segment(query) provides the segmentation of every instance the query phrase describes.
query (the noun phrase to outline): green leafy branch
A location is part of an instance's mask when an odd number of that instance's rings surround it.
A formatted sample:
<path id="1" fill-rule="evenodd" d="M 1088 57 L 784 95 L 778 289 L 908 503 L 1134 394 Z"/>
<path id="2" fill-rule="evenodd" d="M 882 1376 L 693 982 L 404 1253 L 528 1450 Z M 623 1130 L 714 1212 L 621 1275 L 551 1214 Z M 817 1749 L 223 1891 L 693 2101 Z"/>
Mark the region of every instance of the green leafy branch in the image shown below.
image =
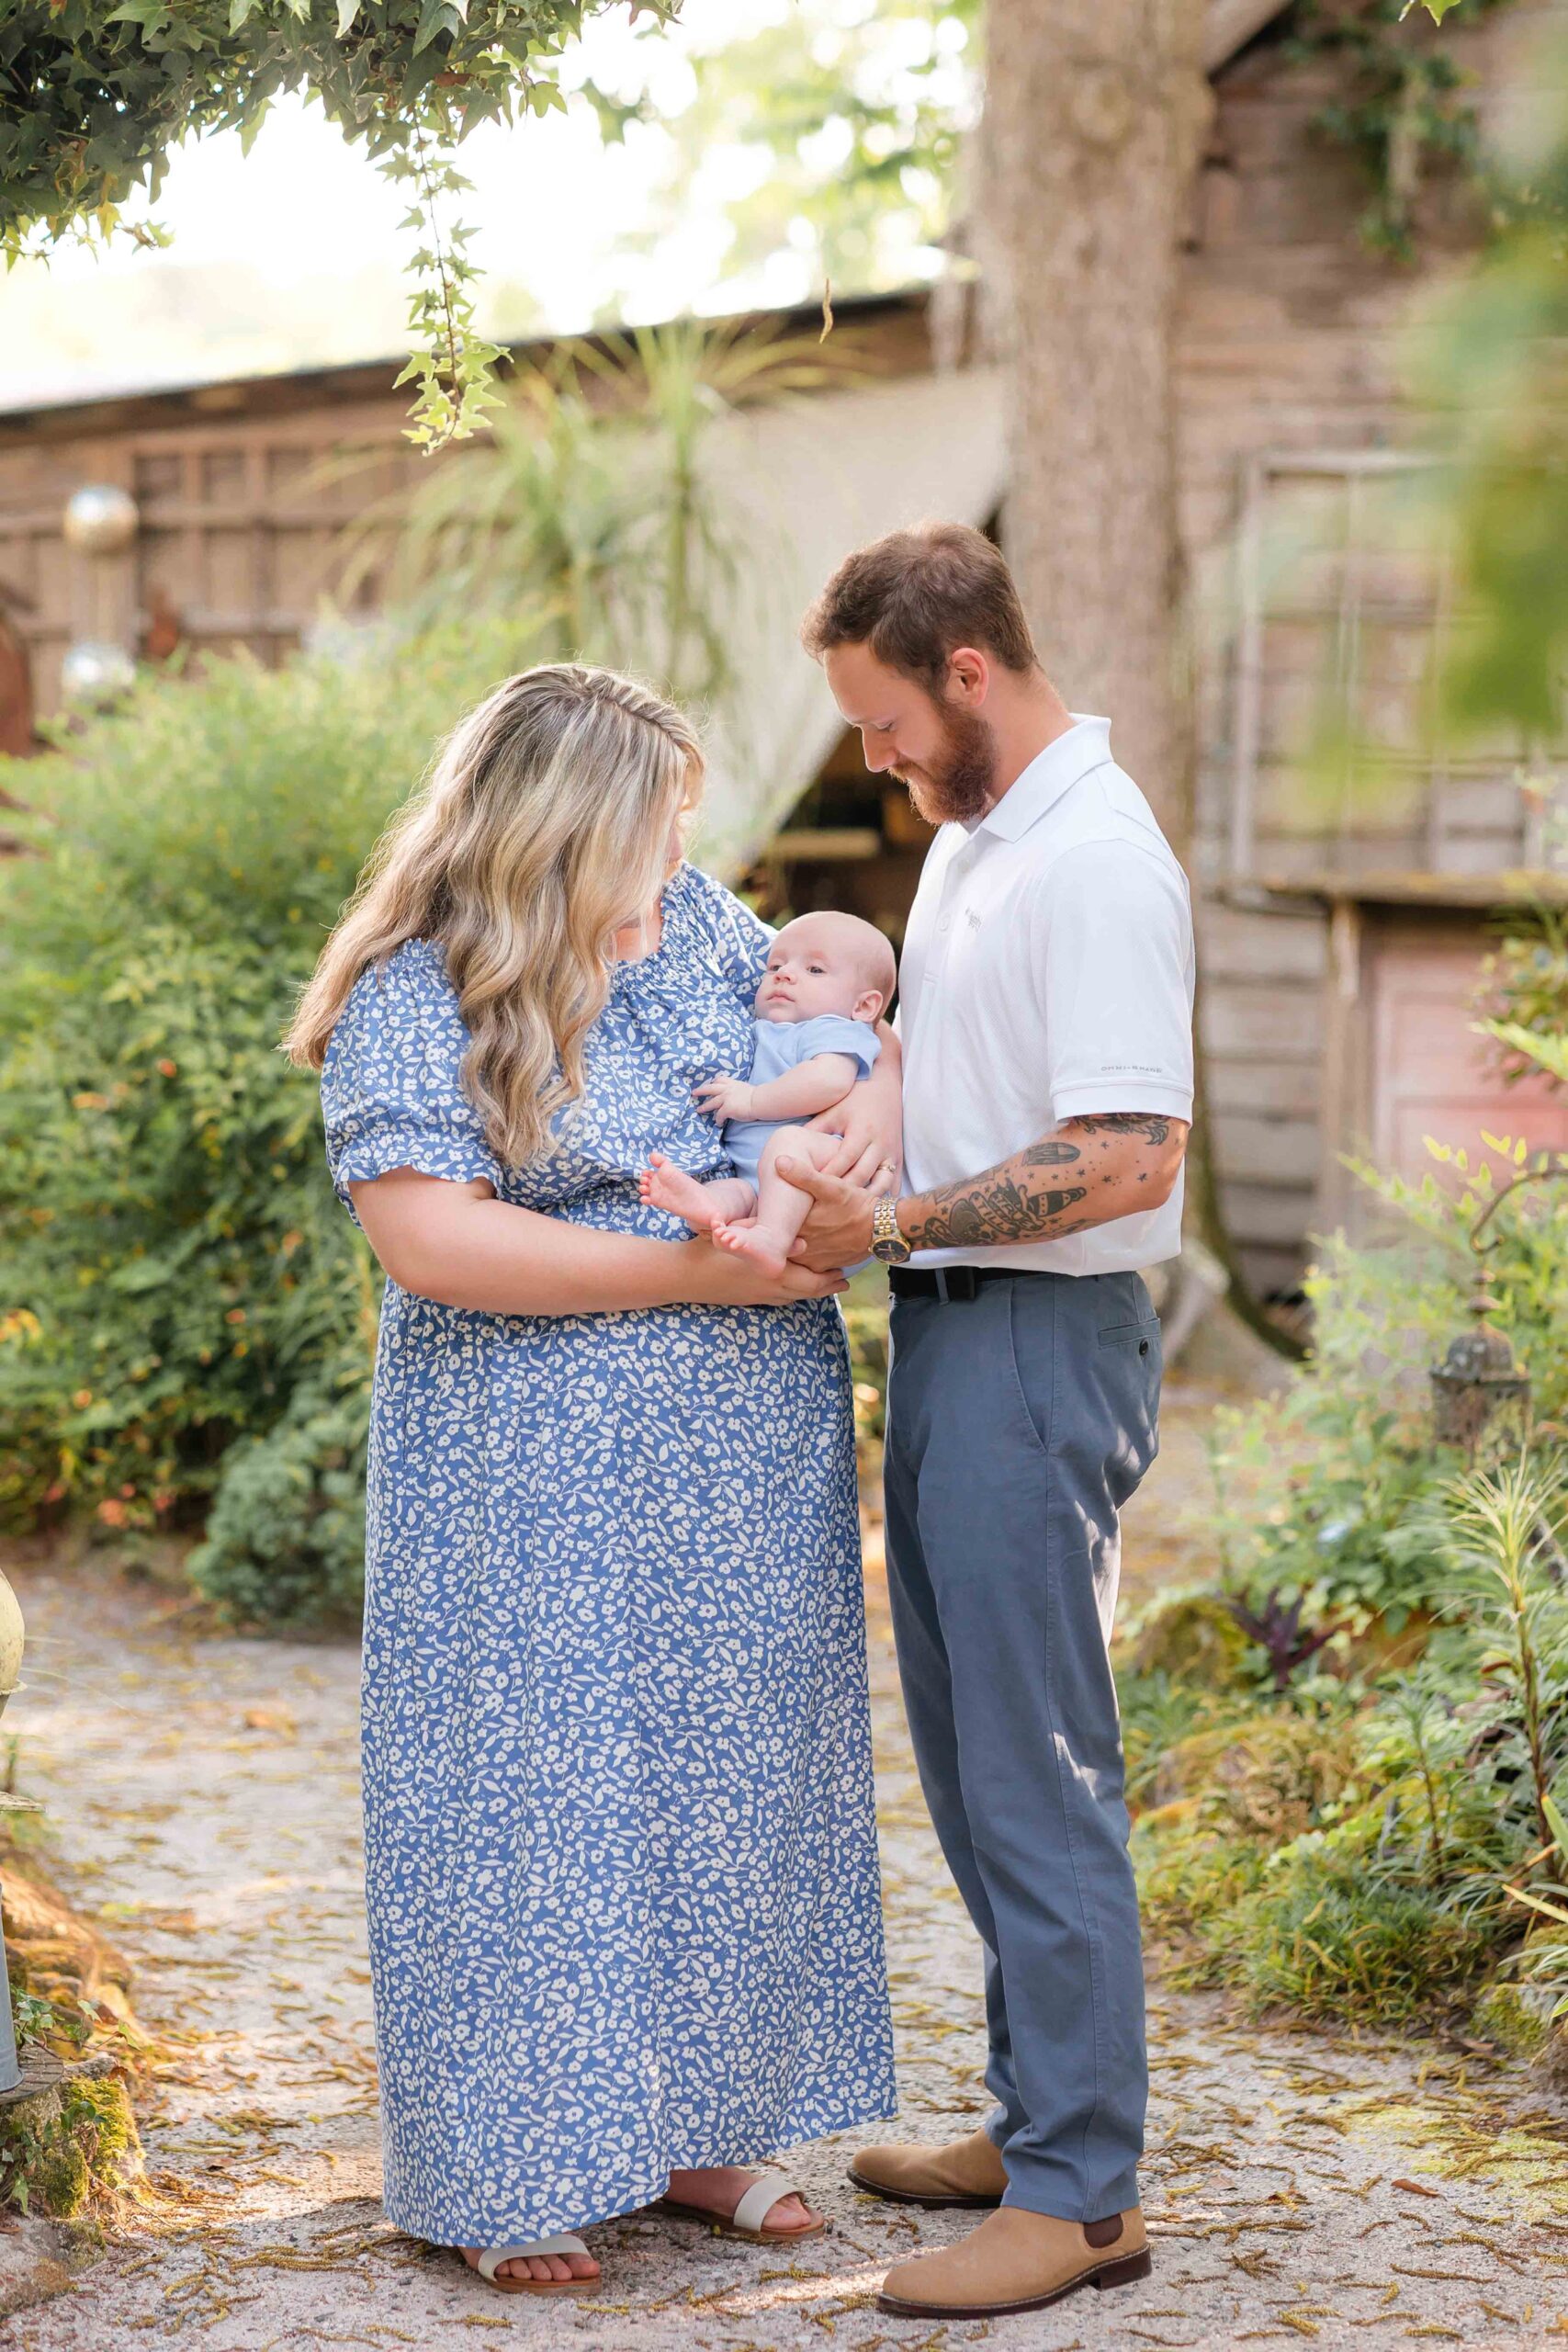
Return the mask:
<path id="1" fill-rule="evenodd" d="M 411 413 L 409 437 L 429 450 L 470 435 L 485 413 L 499 398 L 494 371 L 502 347 L 478 335 L 473 292 L 478 274 L 467 254 L 469 230 L 463 222 L 445 222 L 441 201 L 468 192 L 468 184 L 447 159 L 436 153 L 423 128 L 416 125 L 408 153 L 393 153 L 381 167 L 389 180 L 410 183 L 415 198 L 400 227 L 423 233 L 425 242 L 412 254 L 410 267 L 417 274 L 407 322 L 414 350 L 397 384 L 416 383 L 418 390 Z"/>
<path id="2" fill-rule="evenodd" d="M 616 0 L 15 0 L 0 13 L 0 246 L 8 266 L 69 241 L 103 242 L 122 230 L 143 243 L 167 242 L 158 227 L 123 221 L 123 209 L 138 193 L 156 203 L 173 151 L 189 135 L 232 129 L 249 146 L 278 96 L 310 95 L 340 130 L 414 198 L 403 226 L 419 233 L 410 326 L 421 347 L 402 379 L 417 385 L 410 435 L 429 449 L 470 434 L 486 408 L 497 351 L 476 334 L 466 230 L 444 224 L 445 203 L 466 188 L 450 155 L 479 123 L 539 116 L 563 105 L 553 65 L 586 18 Z M 633 12 L 668 23 L 681 0 L 637 0 Z"/>

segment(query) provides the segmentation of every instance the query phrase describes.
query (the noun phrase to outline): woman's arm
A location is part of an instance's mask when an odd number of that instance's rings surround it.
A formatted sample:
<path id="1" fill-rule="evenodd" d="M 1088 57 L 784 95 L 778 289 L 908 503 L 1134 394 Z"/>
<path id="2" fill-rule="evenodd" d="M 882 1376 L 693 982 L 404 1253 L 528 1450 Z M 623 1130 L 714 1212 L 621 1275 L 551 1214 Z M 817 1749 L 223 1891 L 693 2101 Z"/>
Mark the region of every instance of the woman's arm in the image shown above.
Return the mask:
<path id="1" fill-rule="evenodd" d="M 903 1160 L 900 1040 L 888 1023 L 876 1023 L 882 1051 L 871 1074 L 850 1089 L 844 1099 L 807 1124 L 841 1136 L 840 1148 L 823 1171 L 880 1193 L 897 1189 Z"/>
<path id="2" fill-rule="evenodd" d="M 484 1179 L 459 1183 L 403 1168 L 348 1186 L 360 1221 L 383 1270 L 404 1290 L 447 1306 L 487 1313 L 559 1317 L 643 1308 L 682 1303 L 766 1306 L 831 1295 L 846 1287 L 840 1274 L 819 1276 L 793 1266 L 773 1281 L 734 1253 L 716 1249 L 705 1237 L 679 1244 L 602 1232 L 502 1203 Z"/>

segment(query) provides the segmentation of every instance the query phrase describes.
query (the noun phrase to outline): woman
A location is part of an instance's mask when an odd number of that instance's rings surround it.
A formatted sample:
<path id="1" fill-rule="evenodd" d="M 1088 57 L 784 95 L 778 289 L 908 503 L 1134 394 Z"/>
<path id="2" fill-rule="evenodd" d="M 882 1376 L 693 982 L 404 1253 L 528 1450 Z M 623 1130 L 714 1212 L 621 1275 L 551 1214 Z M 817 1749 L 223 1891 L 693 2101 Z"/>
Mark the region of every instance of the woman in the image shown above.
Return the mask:
<path id="1" fill-rule="evenodd" d="M 367 1882 L 389 2216 L 513 2291 L 570 2291 L 599 2276 L 574 2230 L 656 2200 L 755 2238 L 793 2239 L 822 2227 L 783 2177 L 745 2171 L 771 2150 L 890 2113 L 895 2107 L 874 1846 L 848 1369 L 834 1278 L 759 1275 L 637 1198 L 651 1149 L 700 1176 L 724 1166 L 716 1131 L 691 1099 L 700 1080 L 746 1067 L 767 928 L 682 856 L 682 829 L 701 779 L 700 748 L 679 713 L 626 679 L 563 664 L 510 678 L 456 729 L 426 788 L 394 824 L 322 956 L 288 1042 L 296 1060 L 321 1068 L 331 1171 L 388 1273 L 373 1403 L 363 1698 Z M 882 1182 L 897 1146 L 896 1046 L 845 1121 L 844 1165 Z"/>

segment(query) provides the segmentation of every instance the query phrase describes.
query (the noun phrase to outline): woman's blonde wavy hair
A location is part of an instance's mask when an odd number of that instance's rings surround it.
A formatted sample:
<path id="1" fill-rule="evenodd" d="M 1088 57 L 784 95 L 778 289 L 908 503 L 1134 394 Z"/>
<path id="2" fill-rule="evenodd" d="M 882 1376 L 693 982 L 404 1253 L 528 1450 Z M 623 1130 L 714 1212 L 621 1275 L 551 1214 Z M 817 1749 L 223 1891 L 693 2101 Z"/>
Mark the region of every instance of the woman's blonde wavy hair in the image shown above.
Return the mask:
<path id="1" fill-rule="evenodd" d="M 564 662 L 539 666 L 507 679 L 454 729 L 425 783 L 396 816 L 377 847 L 303 993 L 284 1046 L 296 1064 L 321 1069 L 333 1028 L 360 974 L 416 937 L 439 942 L 472 1042 L 464 1064 L 464 1085 L 503 1165 L 524 1165 L 547 1145 L 554 1115 L 582 1094 L 585 1037 L 607 1001 L 615 933 L 652 906 L 664 882 L 671 831 L 697 798 L 704 764 L 698 738 L 682 714 L 641 684 L 607 670 Z"/>

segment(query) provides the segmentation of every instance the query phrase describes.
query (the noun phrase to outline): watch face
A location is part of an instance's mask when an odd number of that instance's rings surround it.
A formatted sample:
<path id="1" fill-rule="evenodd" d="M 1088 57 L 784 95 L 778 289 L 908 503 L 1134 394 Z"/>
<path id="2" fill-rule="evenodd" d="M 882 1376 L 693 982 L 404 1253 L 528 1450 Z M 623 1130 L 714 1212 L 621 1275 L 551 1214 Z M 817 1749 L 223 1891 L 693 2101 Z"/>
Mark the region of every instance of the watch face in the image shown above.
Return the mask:
<path id="1" fill-rule="evenodd" d="M 874 1256 L 886 1263 L 899 1263 L 910 1254 L 908 1247 L 897 1226 L 896 1205 L 888 1202 L 880 1202 L 874 1212 L 872 1252 Z"/>

